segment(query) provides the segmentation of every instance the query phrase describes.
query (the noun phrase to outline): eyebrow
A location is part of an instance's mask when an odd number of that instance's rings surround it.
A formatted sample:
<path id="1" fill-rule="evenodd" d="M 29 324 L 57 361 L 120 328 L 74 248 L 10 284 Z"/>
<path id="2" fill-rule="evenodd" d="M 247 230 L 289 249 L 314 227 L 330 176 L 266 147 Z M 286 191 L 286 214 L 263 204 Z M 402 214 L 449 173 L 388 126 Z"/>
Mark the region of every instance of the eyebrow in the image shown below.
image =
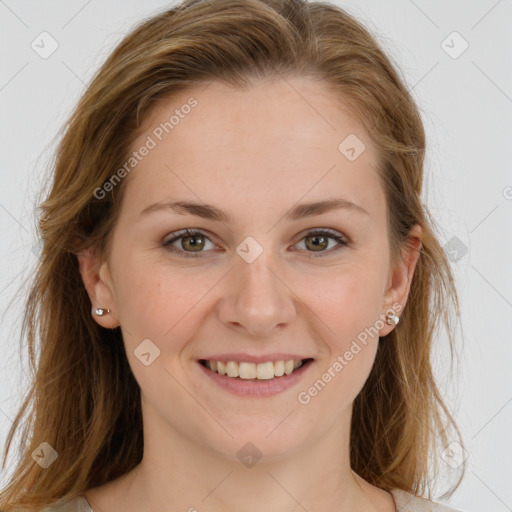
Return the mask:
<path id="1" fill-rule="evenodd" d="M 145 208 L 140 212 L 139 217 L 144 216 L 153 212 L 171 210 L 181 214 L 190 214 L 205 219 L 230 224 L 234 218 L 229 214 L 212 205 L 187 201 L 177 201 L 163 202 L 155 203 Z M 370 215 L 364 208 L 352 202 L 342 198 L 334 198 L 321 201 L 305 203 L 295 206 L 285 215 L 285 219 L 292 220 L 299 220 L 308 217 L 322 214 L 333 210 L 344 209 L 361 213 L 368 216 Z"/>

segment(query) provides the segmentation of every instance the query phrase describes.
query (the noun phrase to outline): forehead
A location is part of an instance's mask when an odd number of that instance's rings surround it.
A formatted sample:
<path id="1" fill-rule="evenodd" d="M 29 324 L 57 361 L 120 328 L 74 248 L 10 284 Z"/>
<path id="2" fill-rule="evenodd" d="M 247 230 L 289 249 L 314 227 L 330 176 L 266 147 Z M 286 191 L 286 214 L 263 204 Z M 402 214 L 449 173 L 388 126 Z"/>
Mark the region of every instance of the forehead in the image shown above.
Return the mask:
<path id="1" fill-rule="evenodd" d="M 129 194 L 139 207 L 179 189 L 191 198 L 212 202 L 217 199 L 249 197 L 270 204 L 274 202 L 294 204 L 303 197 L 308 200 L 323 198 L 335 189 L 353 201 L 378 208 L 380 185 L 376 171 L 377 153 L 359 122 L 350 112 L 350 105 L 341 101 L 339 95 L 321 81 L 300 77 L 275 80 L 259 80 L 242 89 L 219 82 L 202 83 L 175 93 L 157 104 L 146 118 L 132 147 L 133 152 L 151 140 L 152 148 L 129 176 Z"/>

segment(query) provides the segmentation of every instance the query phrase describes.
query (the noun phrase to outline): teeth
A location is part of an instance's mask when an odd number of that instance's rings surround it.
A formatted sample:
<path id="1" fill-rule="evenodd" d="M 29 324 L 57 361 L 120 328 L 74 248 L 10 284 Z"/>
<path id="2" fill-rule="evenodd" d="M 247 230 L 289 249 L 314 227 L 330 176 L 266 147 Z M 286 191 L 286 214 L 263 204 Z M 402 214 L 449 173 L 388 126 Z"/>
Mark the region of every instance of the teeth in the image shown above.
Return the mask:
<path id="1" fill-rule="evenodd" d="M 267 380 L 285 375 L 289 375 L 295 370 L 301 367 L 303 364 L 301 360 L 279 360 L 281 361 L 258 363 L 242 362 L 238 363 L 234 361 L 206 361 L 205 366 L 215 372 L 224 375 L 234 378 Z"/>
<path id="2" fill-rule="evenodd" d="M 253 365 L 256 369 L 256 373 L 255 378 L 262 379 L 271 379 L 275 377 L 274 368 L 274 363 L 270 362 L 254 364 Z M 242 366 L 243 362 L 239 365 Z"/>
<path id="3" fill-rule="evenodd" d="M 285 365 L 284 361 L 276 361 L 274 364 L 274 374 L 276 377 L 284 375 L 285 371 Z"/>
<path id="4" fill-rule="evenodd" d="M 232 377 L 238 377 L 239 375 L 239 366 L 236 362 L 232 361 L 228 361 L 226 364 L 226 370 L 227 376 Z"/>
<path id="5" fill-rule="evenodd" d="M 252 379 L 256 378 L 257 374 L 257 368 L 256 364 L 252 363 L 244 362 L 240 362 L 238 366 L 238 376 L 240 376 L 240 378 L 247 379 Z M 230 362 L 234 364 L 236 363 L 232 362 Z"/>
<path id="6" fill-rule="evenodd" d="M 288 360 L 290 361 L 286 361 L 284 365 L 285 374 L 288 375 L 289 375 L 293 372 L 294 368 L 294 361 L 292 360 Z"/>

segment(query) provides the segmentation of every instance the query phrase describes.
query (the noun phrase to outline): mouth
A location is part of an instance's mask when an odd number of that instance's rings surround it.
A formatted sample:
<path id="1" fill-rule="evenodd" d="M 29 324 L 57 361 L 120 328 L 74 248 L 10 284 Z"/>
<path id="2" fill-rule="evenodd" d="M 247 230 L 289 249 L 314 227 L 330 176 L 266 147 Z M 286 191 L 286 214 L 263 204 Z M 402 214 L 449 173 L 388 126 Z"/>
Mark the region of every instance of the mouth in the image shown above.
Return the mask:
<path id="1" fill-rule="evenodd" d="M 209 382 L 232 395 L 236 395 L 241 398 L 258 400 L 272 397 L 298 386 L 314 363 L 314 358 L 263 361 L 258 357 L 249 357 L 260 362 L 238 361 L 229 360 L 223 361 L 207 359 L 196 360 L 198 369 Z M 280 357 L 276 353 L 275 358 Z"/>
<path id="2" fill-rule="evenodd" d="M 232 379 L 242 381 L 273 381 L 281 379 L 285 379 L 289 376 L 310 365 L 314 358 L 307 358 L 298 360 L 281 360 L 258 363 L 239 361 L 218 361 L 202 359 L 198 361 L 202 366 L 212 373 Z"/>

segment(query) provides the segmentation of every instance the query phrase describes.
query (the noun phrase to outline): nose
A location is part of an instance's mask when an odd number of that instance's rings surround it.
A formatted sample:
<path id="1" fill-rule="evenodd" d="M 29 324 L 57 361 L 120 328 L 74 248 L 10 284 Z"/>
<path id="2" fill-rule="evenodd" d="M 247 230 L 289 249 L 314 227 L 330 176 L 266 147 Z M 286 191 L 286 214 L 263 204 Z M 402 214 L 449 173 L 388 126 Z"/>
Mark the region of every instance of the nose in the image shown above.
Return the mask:
<path id="1" fill-rule="evenodd" d="M 257 259 L 250 263 L 237 256 L 235 261 L 233 270 L 228 275 L 224 283 L 224 287 L 219 307 L 219 318 L 221 322 L 230 328 L 255 336 L 269 336 L 274 331 L 289 325 L 297 314 L 295 295 L 289 287 L 281 268 L 271 256 L 269 251 L 264 251 Z"/>

